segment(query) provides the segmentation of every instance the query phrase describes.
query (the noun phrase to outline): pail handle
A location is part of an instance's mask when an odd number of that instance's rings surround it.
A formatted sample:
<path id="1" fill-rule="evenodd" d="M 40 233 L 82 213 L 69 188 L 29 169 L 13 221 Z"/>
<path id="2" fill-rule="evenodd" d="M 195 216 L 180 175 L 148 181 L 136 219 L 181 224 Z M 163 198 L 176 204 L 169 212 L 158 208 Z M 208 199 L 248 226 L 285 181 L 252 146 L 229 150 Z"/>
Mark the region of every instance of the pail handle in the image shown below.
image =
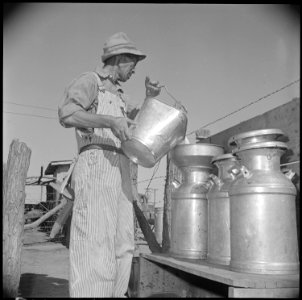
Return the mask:
<path id="1" fill-rule="evenodd" d="M 165 85 L 161 85 L 160 88 L 164 88 L 169 96 L 175 101 L 174 105 L 174 109 L 175 108 L 182 110 L 186 113 L 187 113 L 187 110 L 183 104 L 178 100 L 170 93 Z"/>

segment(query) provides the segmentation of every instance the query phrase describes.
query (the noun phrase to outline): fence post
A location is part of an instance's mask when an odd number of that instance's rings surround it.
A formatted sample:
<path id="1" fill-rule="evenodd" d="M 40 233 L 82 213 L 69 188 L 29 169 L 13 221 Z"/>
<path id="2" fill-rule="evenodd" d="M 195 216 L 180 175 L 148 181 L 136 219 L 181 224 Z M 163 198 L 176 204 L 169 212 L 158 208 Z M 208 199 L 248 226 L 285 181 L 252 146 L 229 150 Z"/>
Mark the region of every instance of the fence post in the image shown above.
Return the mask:
<path id="1" fill-rule="evenodd" d="M 17 297 L 19 284 L 21 273 L 21 262 L 22 238 L 24 227 L 25 186 L 27 174 L 30 162 L 31 151 L 25 143 L 20 142 L 17 140 L 13 140 L 10 147 L 7 164 L 3 166 L 3 296 L 8 297 Z"/>
<path id="2" fill-rule="evenodd" d="M 138 201 L 139 200 L 139 196 L 137 186 L 138 167 L 138 165 L 133 162 L 129 160 L 130 166 L 131 187 L 131 189 L 134 197 L 133 201 L 136 200 Z M 134 211 L 133 210 L 134 216 L 133 220 L 134 224 L 134 237 L 137 238 L 137 232 L 136 219 Z M 137 248 L 137 245 L 134 246 Z"/>

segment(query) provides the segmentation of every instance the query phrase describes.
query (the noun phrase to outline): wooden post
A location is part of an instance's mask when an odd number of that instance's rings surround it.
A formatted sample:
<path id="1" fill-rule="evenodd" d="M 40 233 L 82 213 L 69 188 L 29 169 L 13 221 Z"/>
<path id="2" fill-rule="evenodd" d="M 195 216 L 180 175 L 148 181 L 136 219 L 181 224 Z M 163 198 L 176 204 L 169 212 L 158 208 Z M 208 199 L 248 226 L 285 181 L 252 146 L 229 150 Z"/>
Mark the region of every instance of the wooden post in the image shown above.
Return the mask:
<path id="1" fill-rule="evenodd" d="M 179 170 L 173 163 L 171 160 L 169 153 L 167 156 L 166 173 L 166 178 L 164 194 L 164 202 L 163 223 L 163 227 L 162 248 L 162 252 L 166 253 L 169 252 L 170 247 L 171 235 L 171 212 L 172 214 L 171 207 L 171 203 L 172 183 L 175 178 L 179 182 L 181 182 L 182 178 L 181 172 Z"/>
<path id="2" fill-rule="evenodd" d="M 24 227 L 25 184 L 30 161 L 31 151 L 25 143 L 20 142 L 17 140 L 13 140 L 11 144 L 7 163 L 3 176 L 3 297 L 17 297 L 19 284 L 21 273 L 21 260 L 22 238 Z"/>
<path id="3" fill-rule="evenodd" d="M 129 161 L 130 167 L 131 186 L 131 187 L 134 199 L 138 201 L 139 199 L 138 191 L 137 186 L 138 167 L 138 165 L 131 161 Z"/>
<path id="4" fill-rule="evenodd" d="M 133 195 L 133 201 L 137 200 L 138 202 L 139 200 L 139 198 L 137 186 L 138 166 L 138 165 L 133 162 L 129 160 L 130 168 L 131 186 L 132 191 Z M 134 208 L 133 207 L 134 219 L 133 217 L 134 227 L 134 234 L 135 240 L 137 237 L 137 225 L 136 227 L 137 220 L 135 216 Z M 135 244 L 135 250 L 137 250 L 137 244 Z"/>
<path id="5" fill-rule="evenodd" d="M 60 204 L 59 204 L 42 216 L 39 219 L 32 223 L 24 225 L 24 229 L 26 230 L 28 229 L 32 229 L 37 227 L 46 220 L 50 217 L 54 215 L 55 213 L 64 208 L 64 207 L 67 203 L 67 199 L 65 198 L 63 198 Z"/>
<path id="6" fill-rule="evenodd" d="M 131 185 L 133 200 L 133 204 L 135 216 L 134 221 L 134 223 L 136 218 L 138 222 L 146 240 L 150 249 L 153 253 L 157 253 L 161 252 L 161 248 L 157 241 L 155 236 L 143 213 L 139 207 L 137 203 L 139 200 L 139 195 L 137 189 L 137 176 L 138 166 L 132 162 L 130 162 L 130 169 Z M 134 224 L 135 232 L 135 237 L 137 233 L 137 231 L 136 233 L 135 222 Z"/>

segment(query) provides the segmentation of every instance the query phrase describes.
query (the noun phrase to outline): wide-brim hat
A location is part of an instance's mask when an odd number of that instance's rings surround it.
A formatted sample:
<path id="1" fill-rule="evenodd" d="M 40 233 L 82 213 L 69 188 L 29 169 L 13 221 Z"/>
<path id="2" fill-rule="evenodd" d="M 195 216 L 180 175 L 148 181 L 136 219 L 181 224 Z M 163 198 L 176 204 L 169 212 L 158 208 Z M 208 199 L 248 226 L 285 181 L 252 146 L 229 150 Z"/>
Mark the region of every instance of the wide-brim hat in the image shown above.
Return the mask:
<path id="1" fill-rule="evenodd" d="M 146 56 L 146 55 L 136 48 L 132 41 L 130 40 L 126 34 L 122 32 L 118 32 L 109 37 L 107 41 L 105 43 L 103 48 L 104 52 L 101 58 L 103 63 L 104 62 L 109 58 L 115 55 L 127 53 L 132 54 L 138 56 L 138 60 L 143 60 Z"/>

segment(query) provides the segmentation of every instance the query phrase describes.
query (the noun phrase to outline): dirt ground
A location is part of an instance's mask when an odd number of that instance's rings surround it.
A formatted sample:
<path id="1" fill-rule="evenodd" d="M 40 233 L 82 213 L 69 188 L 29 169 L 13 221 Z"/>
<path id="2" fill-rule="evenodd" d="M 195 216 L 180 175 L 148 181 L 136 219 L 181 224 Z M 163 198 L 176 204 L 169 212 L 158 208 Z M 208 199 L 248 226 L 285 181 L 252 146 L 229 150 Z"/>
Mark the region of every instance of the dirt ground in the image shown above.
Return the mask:
<path id="1" fill-rule="evenodd" d="M 46 233 L 39 231 L 39 229 L 34 229 L 32 230 L 25 230 L 21 255 L 21 275 L 19 289 L 19 297 L 26 298 L 68 298 L 69 296 L 68 286 L 69 268 L 69 251 L 61 242 L 50 242 Z M 150 253 L 150 250 L 146 244 L 140 244 L 134 255 L 137 255 L 141 252 Z"/>
<path id="2" fill-rule="evenodd" d="M 26 230 L 24 234 L 23 246 L 21 254 L 21 275 L 19 289 L 19 297 L 26 298 L 63 298 L 69 297 L 68 286 L 68 266 L 69 262 L 68 255 L 68 249 L 60 243 L 56 242 L 49 242 L 46 234 L 36 229 L 32 230 Z"/>

